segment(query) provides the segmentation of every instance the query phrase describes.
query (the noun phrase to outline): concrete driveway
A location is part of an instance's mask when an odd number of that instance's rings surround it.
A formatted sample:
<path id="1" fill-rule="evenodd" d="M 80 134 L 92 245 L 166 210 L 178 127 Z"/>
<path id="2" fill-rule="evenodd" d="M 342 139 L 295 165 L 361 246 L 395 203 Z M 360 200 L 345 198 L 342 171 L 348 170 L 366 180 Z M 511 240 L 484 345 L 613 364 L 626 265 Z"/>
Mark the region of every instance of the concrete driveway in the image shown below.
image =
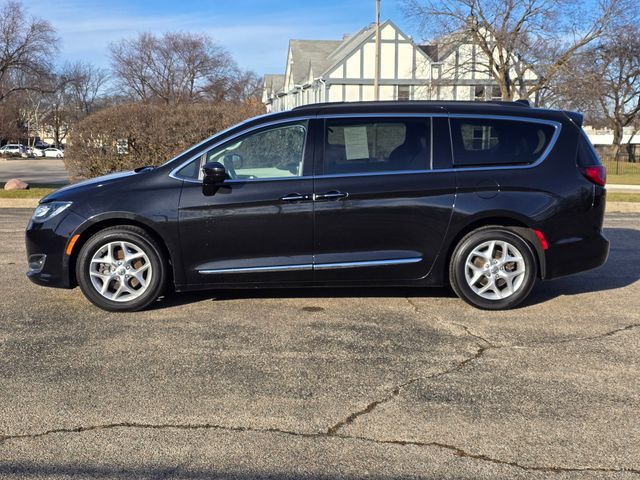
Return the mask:
<path id="1" fill-rule="evenodd" d="M 92 307 L 78 292 L 40 288 L 26 281 L 23 230 L 31 211 L 0 209 L 0 293 L 2 300 L 0 328 L 0 478 L 193 479 L 228 478 L 390 479 L 395 478 L 473 479 L 502 478 L 593 478 L 640 479 L 640 214 L 611 214 L 606 219 L 606 233 L 613 244 L 607 266 L 587 273 L 538 285 L 526 306 L 510 312 L 483 312 L 469 307 L 446 290 L 385 289 L 212 292 L 176 295 L 158 302 L 152 310 L 133 314 L 109 314 Z"/>
<path id="2" fill-rule="evenodd" d="M 69 183 L 68 173 L 65 169 L 63 160 L 57 159 L 48 159 L 34 158 L 32 159 L 0 159 L 0 183 L 4 183 L 10 179 L 17 178 L 31 184 L 61 185 L 65 185 Z"/>

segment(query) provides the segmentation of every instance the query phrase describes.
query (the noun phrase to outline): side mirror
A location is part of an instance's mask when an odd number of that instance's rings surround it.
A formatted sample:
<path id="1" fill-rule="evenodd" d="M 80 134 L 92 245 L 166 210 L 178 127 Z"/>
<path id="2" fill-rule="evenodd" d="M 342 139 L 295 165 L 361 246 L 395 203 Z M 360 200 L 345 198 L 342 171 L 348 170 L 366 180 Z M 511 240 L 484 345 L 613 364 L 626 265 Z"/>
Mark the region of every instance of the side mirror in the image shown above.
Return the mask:
<path id="1" fill-rule="evenodd" d="M 207 162 L 202 169 L 204 174 L 203 181 L 204 185 L 214 185 L 223 183 L 227 176 L 225 167 L 219 162 Z"/>

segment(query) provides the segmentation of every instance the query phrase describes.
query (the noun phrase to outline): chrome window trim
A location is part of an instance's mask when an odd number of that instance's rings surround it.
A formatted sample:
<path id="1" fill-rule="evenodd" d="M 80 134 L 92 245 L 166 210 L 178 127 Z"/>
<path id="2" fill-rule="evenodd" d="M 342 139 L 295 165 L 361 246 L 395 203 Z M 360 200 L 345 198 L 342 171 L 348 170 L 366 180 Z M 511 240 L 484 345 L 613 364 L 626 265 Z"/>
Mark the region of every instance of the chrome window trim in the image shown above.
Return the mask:
<path id="1" fill-rule="evenodd" d="M 272 126 L 283 125 L 303 121 L 308 121 L 316 117 L 313 116 L 301 116 L 277 120 L 256 125 L 248 129 L 243 130 L 235 134 L 225 138 L 211 145 L 207 150 L 208 151 L 216 148 L 243 135 L 248 134 L 256 130 Z M 202 184 L 202 181 L 180 177 L 175 173 L 203 154 L 202 149 L 176 167 L 169 172 L 169 177 L 173 178 L 180 181 Z M 229 183 L 279 180 L 292 179 L 300 179 L 306 177 L 296 176 L 290 176 L 286 177 L 278 177 L 259 179 L 237 179 L 224 181 Z M 204 145 L 213 138 L 226 132 L 232 129 L 243 125 L 247 121 L 220 132 L 189 149 L 186 153 Z"/>
<path id="2" fill-rule="evenodd" d="M 561 123 L 556 121 L 544 119 L 503 115 L 497 115 L 459 114 L 450 114 L 449 118 L 461 119 L 465 118 L 478 119 L 493 119 L 509 121 L 518 121 L 528 123 L 537 123 L 554 127 L 554 132 L 546 148 L 535 161 L 528 164 L 521 165 L 515 164 L 493 165 L 482 167 L 478 166 L 462 167 L 455 168 L 455 156 L 453 156 L 453 162 L 454 168 L 449 170 L 458 171 L 476 171 L 493 170 L 516 169 L 524 169 L 533 168 L 539 165 L 548 157 L 556 143 L 561 130 Z"/>
<path id="3" fill-rule="evenodd" d="M 213 149 L 240 136 L 262 128 L 283 124 L 294 123 L 298 121 L 308 121 L 313 119 L 344 118 L 422 117 L 431 118 L 459 118 L 482 119 L 493 119 L 526 122 L 548 125 L 554 127 L 554 132 L 548 145 L 535 162 L 520 165 L 516 164 L 460 167 L 455 167 L 455 157 L 453 168 L 441 169 L 406 170 L 395 171 L 352 173 L 280 177 L 256 179 L 237 179 L 224 181 L 228 184 L 254 182 L 293 180 L 307 180 L 312 179 L 373 176 L 423 174 L 428 173 L 444 173 L 474 171 L 513 170 L 531 169 L 540 165 L 549 155 L 553 149 L 559 137 L 562 126 L 558 121 L 521 116 L 463 113 L 457 114 L 437 113 L 387 113 L 383 114 L 375 113 L 363 114 L 321 114 L 316 116 L 310 115 L 287 118 L 264 123 L 239 132 L 212 145 L 209 149 Z M 202 181 L 178 177 L 174 174 L 203 153 L 198 152 L 170 172 L 168 176 L 180 181 L 201 184 Z M 218 133 L 189 150 L 195 149 L 219 134 Z"/>
<path id="4" fill-rule="evenodd" d="M 343 262 L 311 264 L 278 265 L 272 266 L 246 267 L 215 269 L 209 269 L 197 270 L 201 274 L 216 274 L 239 273 L 269 272 L 288 271 L 321 270 L 382 266 L 400 265 L 418 263 L 422 261 L 423 257 L 410 257 L 397 259 L 360 261 L 352 262 Z"/>

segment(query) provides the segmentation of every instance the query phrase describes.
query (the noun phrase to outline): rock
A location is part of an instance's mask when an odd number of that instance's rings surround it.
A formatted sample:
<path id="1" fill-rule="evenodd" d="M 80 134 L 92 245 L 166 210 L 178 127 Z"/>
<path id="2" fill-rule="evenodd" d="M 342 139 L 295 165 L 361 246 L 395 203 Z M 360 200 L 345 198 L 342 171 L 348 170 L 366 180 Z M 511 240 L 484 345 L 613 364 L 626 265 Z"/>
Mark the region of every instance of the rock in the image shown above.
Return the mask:
<path id="1" fill-rule="evenodd" d="M 4 190 L 25 190 L 29 188 L 29 184 L 18 179 L 13 178 L 8 181 L 7 181 L 4 187 Z"/>

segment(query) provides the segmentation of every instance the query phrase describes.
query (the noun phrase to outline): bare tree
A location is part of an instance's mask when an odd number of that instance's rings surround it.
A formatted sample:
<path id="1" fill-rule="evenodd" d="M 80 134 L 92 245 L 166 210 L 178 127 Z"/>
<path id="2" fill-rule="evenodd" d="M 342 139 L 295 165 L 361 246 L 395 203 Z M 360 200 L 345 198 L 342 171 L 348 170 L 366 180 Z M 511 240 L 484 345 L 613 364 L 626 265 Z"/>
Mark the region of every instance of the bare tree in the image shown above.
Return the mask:
<path id="1" fill-rule="evenodd" d="M 58 39 L 54 29 L 47 20 L 28 17 L 21 4 L 10 0 L 0 6 L 0 101 L 17 92 L 42 88 L 42 80 L 47 77 L 52 68 L 52 58 L 57 51 Z"/>
<path id="2" fill-rule="evenodd" d="M 51 131 L 55 146 L 58 147 L 66 137 L 73 119 L 74 112 L 70 100 L 69 92 L 76 79 L 73 75 L 75 72 L 66 65 L 60 72 L 53 73 L 50 77 L 49 83 L 42 95 L 42 103 L 44 107 L 41 117 L 41 125 L 46 125 Z"/>
<path id="3" fill-rule="evenodd" d="M 188 33 L 166 33 L 160 37 L 149 33 L 142 33 L 137 38 L 120 40 L 110 46 L 114 77 L 119 87 L 135 98 L 146 102 L 158 100 L 168 104 L 177 104 L 199 100 L 205 87 L 218 78 L 227 77 L 230 70 L 235 66 L 229 54 L 221 47 L 215 44 L 208 36 Z"/>
<path id="4" fill-rule="evenodd" d="M 108 71 L 85 62 L 77 62 L 66 67 L 66 75 L 69 79 L 67 91 L 68 101 L 75 111 L 75 117 L 79 120 L 94 112 L 104 104 L 106 93 L 106 88 L 109 77 Z"/>
<path id="5" fill-rule="evenodd" d="M 106 107 L 110 103 L 106 93 L 107 72 L 90 64 L 81 62 L 66 64 L 59 70 L 51 73 L 42 82 L 39 90 L 31 90 L 23 92 L 18 96 L 20 105 L 20 118 L 27 131 L 27 136 L 30 143 L 35 142 L 35 135 L 45 129 L 50 133 L 56 145 L 60 144 L 66 137 L 71 127 L 89 115 L 102 108 Z"/>
<path id="6" fill-rule="evenodd" d="M 257 101 L 261 99 L 262 95 L 262 78 L 252 71 L 233 68 L 228 75 L 210 79 L 203 91 L 207 99 L 214 101 L 218 101 L 241 102 L 254 100 Z"/>
<path id="7" fill-rule="evenodd" d="M 600 42 L 574 59 L 571 63 L 572 74 L 561 77 L 555 89 L 563 99 L 575 107 L 589 114 L 593 122 L 611 128 L 613 132 L 614 155 L 617 159 L 620 153 L 625 127 L 632 127 L 633 133 L 640 122 L 640 27 L 636 25 L 628 25 L 605 37 Z"/>
<path id="8" fill-rule="evenodd" d="M 516 98 L 534 98 L 538 104 L 550 83 L 567 65 L 571 59 L 584 48 L 599 38 L 625 15 L 635 15 L 635 9 L 625 0 L 599 0 L 598 5 L 576 0 L 404 0 L 405 14 L 418 22 L 423 32 L 429 36 L 440 36 L 446 41 L 456 42 L 465 39 L 476 44 L 482 54 L 480 58 L 473 59 L 473 69 L 489 74 L 500 87 L 501 95 L 504 100 L 512 100 Z"/>
<path id="9" fill-rule="evenodd" d="M 21 141 L 25 134 L 24 123 L 21 117 L 21 103 L 18 97 L 14 96 L 2 101 L 0 108 L 0 139 L 3 139 L 11 141 Z"/>

